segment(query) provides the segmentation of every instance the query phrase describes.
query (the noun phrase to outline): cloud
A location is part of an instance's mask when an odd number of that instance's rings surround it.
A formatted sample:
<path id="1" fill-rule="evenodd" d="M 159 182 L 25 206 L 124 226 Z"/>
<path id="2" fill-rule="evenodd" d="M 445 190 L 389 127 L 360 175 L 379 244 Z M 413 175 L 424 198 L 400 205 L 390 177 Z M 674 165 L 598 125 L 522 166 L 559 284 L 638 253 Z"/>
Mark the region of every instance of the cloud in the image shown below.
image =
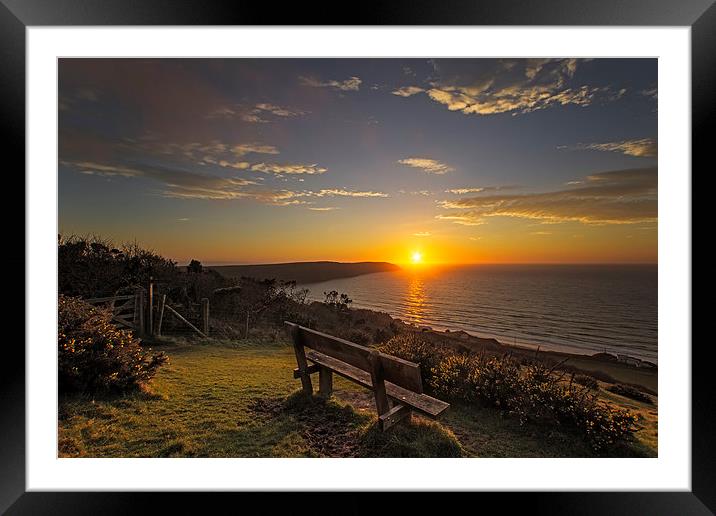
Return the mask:
<path id="1" fill-rule="evenodd" d="M 481 225 L 486 223 L 482 220 L 474 217 L 470 214 L 460 215 L 446 215 L 439 214 L 435 218 L 439 220 L 443 220 L 451 222 L 462 225 L 471 226 L 476 226 Z"/>
<path id="2" fill-rule="evenodd" d="M 215 163 L 216 164 L 225 168 L 234 168 L 240 170 L 245 170 L 251 168 L 251 162 L 242 161 L 230 162 L 226 160 L 221 160 Z"/>
<path id="3" fill-rule="evenodd" d="M 608 86 L 570 85 L 578 67 L 579 59 L 499 59 L 481 62 L 479 67 L 472 66 L 465 68 L 465 64 L 452 60 L 441 62 L 441 66 L 433 66 L 439 76 L 431 81 L 429 87 L 406 86 L 396 89 L 393 94 L 405 97 L 424 92 L 429 98 L 453 111 L 458 111 L 465 114 L 488 115 L 503 113 L 522 114 L 560 105 L 588 106 L 598 100 L 613 101 L 625 95 L 626 89 L 615 90 Z"/>
<path id="4" fill-rule="evenodd" d="M 644 96 L 648 97 L 653 100 L 656 101 L 658 100 L 658 90 L 655 86 L 654 88 L 647 89 L 639 91 L 640 94 Z"/>
<path id="5" fill-rule="evenodd" d="M 299 117 L 307 114 L 309 112 L 293 108 L 289 108 L 269 103 L 260 103 L 250 106 L 238 104 L 231 106 L 223 106 L 210 111 L 205 118 L 214 119 L 218 118 L 225 119 L 237 119 L 251 123 L 266 123 L 270 122 L 271 116 L 265 118 L 266 115 L 272 115 L 273 117 L 284 118 Z"/>
<path id="6" fill-rule="evenodd" d="M 574 221 L 590 224 L 631 224 L 657 221 L 657 168 L 653 167 L 604 172 L 587 176 L 583 184 L 577 187 L 549 192 L 508 196 L 498 195 L 466 198 L 440 202 L 444 209 L 460 210 L 446 215 L 437 215 L 438 219 L 463 224 L 484 223 L 488 217 L 496 216 L 522 218 L 554 222 Z"/>
<path id="7" fill-rule="evenodd" d="M 431 236 L 431 233 L 429 232 L 425 231 L 423 232 L 417 232 L 413 234 L 413 236 L 420 237 L 427 237 Z"/>
<path id="8" fill-rule="evenodd" d="M 352 197 L 386 197 L 390 196 L 387 193 L 370 191 L 354 191 L 342 189 L 322 189 L 317 192 L 313 192 L 312 195 L 319 197 L 329 196 Z"/>
<path id="9" fill-rule="evenodd" d="M 279 117 L 294 117 L 304 115 L 308 112 L 300 110 L 281 107 L 273 104 L 265 103 L 259 103 L 261 104 L 256 104 L 255 109 L 259 111 L 267 112 Z"/>
<path id="10" fill-rule="evenodd" d="M 280 152 L 275 146 L 257 143 L 249 143 L 229 144 L 218 140 L 214 140 L 207 143 L 193 142 L 178 143 L 174 142 L 162 142 L 151 138 L 142 140 L 127 140 L 125 145 L 133 149 L 161 155 L 177 157 L 194 162 L 208 164 L 218 164 L 223 161 L 228 163 L 228 158 L 240 158 L 250 154 L 259 154 L 276 155 Z"/>
<path id="11" fill-rule="evenodd" d="M 445 190 L 446 193 L 460 194 L 473 193 L 477 193 L 482 192 L 486 189 L 481 187 L 478 187 L 474 188 L 460 188 Z"/>
<path id="12" fill-rule="evenodd" d="M 190 220 L 189 218 L 180 218 L 176 220 L 179 222 L 186 222 Z"/>
<path id="13" fill-rule="evenodd" d="M 442 175 L 454 170 L 453 168 L 434 159 L 415 157 L 409 157 L 411 158 L 400 159 L 397 163 L 415 168 L 422 169 L 424 172 L 433 174 Z"/>
<path id="14" fill-rule="evenodd" d="M 214 199 L 232 199 L 251 196 L 244 187 L 257 184 L 253 181 L 242 178 L 227 178 L 196 173 L 183 170 L 155 166 L 137 165 L 119 165 L 88 162 L 62 162 L 63 165 L 70 166 L 76 169 L 82 174 L 104 176 L 118 176 L 130 178 L 147 178 L 161 183 L 165 189 L 162 194 L 167 197 Z"/>
<path id="15" fill-rule="evenodd" d="M 278 175 L 323 174 L 328 170 L 315 164 L 303 164 L 269 163 L 263 162 L 253 163 L 241 158 L 252 154 L 275 155 L 281 154 L 275 146 L 253 142 L 249 143 L 229 144 L 216 140 L 208 143 L 165 143 L 151 140 L 144 142 L 130 142 L 131 147 L 157 154 L 173 156 L 190 162 L 205 165 L 212 165 L 239 170 L 247 170 Z"/>
<path id="16" fill-rule="evenodd" d="M 628 156 L 643 157 L 656 157 L 658 154 L 658 145 L 656 140 L 652 138 L 644 138 L 640 139 L 635 139 L 612 142 L 600 143 L 593 143 L 585 144 L 581 143 L 571 147 L 567 146 L 561 146 L 557 148 L 561 149 L 594 150 L 599 151 L 618 152 Z"/>
<path id="17" fill-rule="evenodd" d="M 284 174 L 294 175 L 295 174 L 307 174 L 311 175 L 324 173 L 328 170 L 315 164 L 308 165 L 302 164 L 289 164 L 267 163 L 258 163 L 251 166 L 251 170 L 254 171 L 279 175 Z"/>
<path id="18" fill-rule="evenodd" d="M 409 97 L 416 94 L 421 93 L 425 91 L 424 89 L 416 86 L 404 86 L 406 87 L 401 87 L 391 92 L 394 95 L 405 97 Z"/>
<path id="19" fill-rule="evenodd" d="M 537 232 L 533 232 L 529 233 L 532 235 L 539 236 L 545 236 L 553 234 L 551 232 L 543 231 L 535 231 Z"/>
<path id="20" fill-rule="evenodd" d="M 479 193 L 491 191 L 497 191 L 501 190 L 514 189 L 518 187 L 515 185 L 507 185 L 503 186 L 499 186 L 477 187 L 471 187 L 457 188 L 445 190 L 446 193 L 450 193 L 454 194 L 459 195 L 470 193 Z"/>
<path id="21" fill-rule="evenodd" d="M 343 91 L 358 91 L 362 81 L 360 78 L 353 76 L 345 80 L 341 81 L 336 80 L 322 81 L 312 77 L 307 77 L 301 76 L 299 79 L 302 85 L 313 87 L 326 87 Z"/>
<path id="22" fill-rule="evenodd" d="M 364 198 L 380 198 L 389 197 L 385 192 L 352 190 L 337 188 L 298 191 L 265 189 L 259 182 L 239 177 L 224 177 L 187 171 L 179 169 L 139 164 L 114 164 L 79 161 L 61 161 L 62 166 L 70 167 L 83 174 L 107 177 L 142 178 L 152 180 L 162 185 L 161 195 L 165 197 L 184 199 L 225 200 L 240 199 L 251 199 L 262 203 L 283 206 L 309 204 L 311 198 L 347 197 Z M 322 208 L 316 207 L 316 211 L 326 211 L 337 208 L 330 207 Z M 302 167 L 296 164 L 288 167 Z"/>
<path id="23" fill-rule="evenodd" d="M 328 211 L 332 211 L 338 209 L 340 209 L 336 207 L 309 207 L 308 209 L 312 211 L 322 211 L 320 212 Z"/>
<path id="24" fill-rule="evenodd" d="M 230 148 L 230 152 L 239 157 L 249 154 L 255 153 L 262 154 L 273 154 L 271 155 L 280 154 L 277 148 L 271 145 L 265 145 L 253 143 L 248 144 L 241 144 L 235 145 Z"/>

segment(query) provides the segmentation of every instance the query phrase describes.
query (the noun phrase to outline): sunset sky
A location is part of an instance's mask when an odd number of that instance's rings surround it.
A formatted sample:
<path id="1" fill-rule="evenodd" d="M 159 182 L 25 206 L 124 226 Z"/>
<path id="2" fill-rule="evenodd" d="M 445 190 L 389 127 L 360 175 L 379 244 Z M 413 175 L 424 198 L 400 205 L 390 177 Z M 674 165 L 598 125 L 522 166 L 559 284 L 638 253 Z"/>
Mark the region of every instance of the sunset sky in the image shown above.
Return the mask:
<path id="1" fill-rule="evenodd" d="M 425 263 L 570 263 L 657 262 L 657 60 L 645 59 L 61 59 L 59 67 L 59 229 L 62 234 L 96 234 L 120 242 L 135 241 L 183 264 L 195 257 L 206 264 L 257 263 L 316 260 L 409 262 L 417 252 Z"/>

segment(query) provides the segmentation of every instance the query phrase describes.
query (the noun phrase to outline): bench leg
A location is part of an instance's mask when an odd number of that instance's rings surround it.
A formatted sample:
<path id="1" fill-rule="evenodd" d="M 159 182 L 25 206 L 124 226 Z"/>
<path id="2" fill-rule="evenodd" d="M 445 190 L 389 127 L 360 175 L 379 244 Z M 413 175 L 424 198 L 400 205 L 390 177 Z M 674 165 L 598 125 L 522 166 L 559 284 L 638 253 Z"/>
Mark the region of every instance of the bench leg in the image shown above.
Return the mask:
<path id="1" fill-rule="evenodd" d="M 371 377 L 378 416 L 382 416 L 389 411 L 389 401 L 386 392 L 383 371 L 377 352 L 373 352 L 370 356 L 371 369 Z"/>
<path id="2" fill-rule="evenodd" d="M 328 398 L 332 395 L 333 378 L 333 371 L 325 367 L 319 367 L 319 389 L 318 393 L 320 397 Z"/>
<path id="3" fill-rule="evenodd" d="M 305 352 L 305 349 L 302 343 L 298 327 L 297 326 L 292 329 L 291 334 L 295 354 L 302 384 L 302 388 L 305 393 L 312 395 L 313 391 L 312 383 L 308 369 L 308 365 Z"/>
<path id="4" fill-rule="evenodd" d="M 411 408 L 397 404 L 384 414 L 380 416 L 378 421 L 379 427 L 382 431 L 385 431 L 400 421 L 405 420 L 409 421 L 411 416 Z"/>

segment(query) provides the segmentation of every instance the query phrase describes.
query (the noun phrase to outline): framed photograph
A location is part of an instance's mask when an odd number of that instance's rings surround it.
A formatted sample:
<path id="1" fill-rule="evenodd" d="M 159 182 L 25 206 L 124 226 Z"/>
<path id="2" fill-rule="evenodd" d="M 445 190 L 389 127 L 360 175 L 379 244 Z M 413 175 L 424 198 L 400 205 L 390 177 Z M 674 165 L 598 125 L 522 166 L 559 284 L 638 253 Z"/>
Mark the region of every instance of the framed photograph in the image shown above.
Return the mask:
<path id="1" fill-rule="evenodd" d="M 133 491 L 370 491 L 525 492 L 521 501 L 550 513 L 709 514 L 715 510 L 711 396 L 705 351 L 692 343 L 692 170 L 703 160 L 715 89 L 716 8 L 707 0 L 674 6 L 657 1 L 579 5 L 555 0 L 549 10 L 522 2 L 365 5 L 348 24 L 294 8 L 269 15 L 262 6 L 230 7 L 218 3 L 1 1 L 3 112 L 26 191 L 26 347 L 8 350 L 9 375 L 4 378 L 1 509 L 11 514 L 108 510 L 127 512 Z"/>

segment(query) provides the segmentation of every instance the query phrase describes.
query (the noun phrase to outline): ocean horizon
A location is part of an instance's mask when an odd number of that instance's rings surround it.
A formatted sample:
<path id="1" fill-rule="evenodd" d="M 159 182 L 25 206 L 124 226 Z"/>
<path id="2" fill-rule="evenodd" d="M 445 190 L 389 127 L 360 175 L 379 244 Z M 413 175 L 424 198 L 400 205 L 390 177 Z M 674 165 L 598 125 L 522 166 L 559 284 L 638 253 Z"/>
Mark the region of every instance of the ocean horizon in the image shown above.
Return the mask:
<path id="1" fill-rule="evenodd" d="M 309 299 L 322 301 L 326 291 L 335 290 L 346 293 L 353 301 L 352 306 L 385 312 L 406 322 L 439 330 L 464 331 L 480 337 L 492 337 L 506 344 L 588 355 L 603 352 L 630 356 L 658 364 L 658 266 L 654 264 L 582 265 L 531 264 L 527 265 L 463 265 L 414 267 L 392 272 L 382 272 L 299 285 L 310 290 Z"/>

